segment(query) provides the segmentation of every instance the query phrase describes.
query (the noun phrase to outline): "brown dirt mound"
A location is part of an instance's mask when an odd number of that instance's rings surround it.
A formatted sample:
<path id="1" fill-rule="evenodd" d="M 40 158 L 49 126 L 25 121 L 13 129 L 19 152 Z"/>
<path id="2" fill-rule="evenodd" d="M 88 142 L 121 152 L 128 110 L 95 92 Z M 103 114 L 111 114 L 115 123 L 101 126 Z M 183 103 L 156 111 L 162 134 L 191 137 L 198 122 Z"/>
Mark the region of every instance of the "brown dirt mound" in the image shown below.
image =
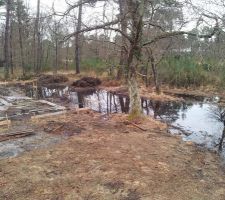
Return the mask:
<path id="1" fill-rule="evenodd" d="M 38 83 L 41 84 L 52 84 L 56 83 L 54 84 L 60 83 L 64 83 L 68 81 L 68 78 L 66 76 L 62 75 L 43 75 L 38 79 Z"/>
<path id="2" fill-rule="evenodd" d="M 72 86 L 79 87 L 93 87 L 97 86 L 101 84 L 101 80 L 97 78 L 89 77 L 83 77 L 82 79 L 75 81 L 72 85 Z"/>

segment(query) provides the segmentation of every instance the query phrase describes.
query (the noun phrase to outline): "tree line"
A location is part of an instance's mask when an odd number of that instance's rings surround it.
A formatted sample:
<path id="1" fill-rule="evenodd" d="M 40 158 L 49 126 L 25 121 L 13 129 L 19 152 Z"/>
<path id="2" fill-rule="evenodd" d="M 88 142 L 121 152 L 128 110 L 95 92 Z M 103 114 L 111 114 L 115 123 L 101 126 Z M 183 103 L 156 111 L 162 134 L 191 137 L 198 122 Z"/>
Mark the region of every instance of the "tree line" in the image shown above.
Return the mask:
<path id="1" fill-rule="evenodd" d="M 41 1 L 37 0 L 36 4 L 37 8 L 35 13 L 32 13 L 30 9 L 26 6 L 23 0 L 1 0 L 0 5 L 4 12 L 0 14 L 3 21 L 0 28 L 1 51 L 0 63 L 4 71 L 4 76 L 6 80 L 17 71 L 20 71 L 24 77 L 31 72 L 38 74 L 47 69 L 52 70 L 54 74 L 60 69 L 73 69 L 77 74 L 84 69 L 82 63 L 91 58 L 102 62 L 110 66 L 116 66 L 116 79 L 126 79 L 129 89 L 131 111 L 131 115 L 138 116 L 141 112 L 140 99 L 137 81 L 139 77 L 144 77 L 147 84 L 151 72 L 157 92 L 161 91 L 158 75 L 158 67 L 168 55 L 176 55 L 178 60 L 180 55 L 187 54 L 199 55 L 205 58 L 213 55 L 222 62 L 224 53 L 224 15 L 200 8 L 188 0 L 83 0 L 65 1 L 65 10 L 59 12 L 53 5 L 51 9 L 45 10 L 41 8 Z M 223 1 L 217 0 L 209 3 L 224 9 Z M 93 15 L 93 11 L 89 13 L 83 11 L 86 10 L 95 10 L 100 14 L 97 16 Z M 189 8 L 192 12 L 193 18 L 189 19 L 187 17 Z M 185 27 L 189 20 L 194 24 L 189 28 Z"/>

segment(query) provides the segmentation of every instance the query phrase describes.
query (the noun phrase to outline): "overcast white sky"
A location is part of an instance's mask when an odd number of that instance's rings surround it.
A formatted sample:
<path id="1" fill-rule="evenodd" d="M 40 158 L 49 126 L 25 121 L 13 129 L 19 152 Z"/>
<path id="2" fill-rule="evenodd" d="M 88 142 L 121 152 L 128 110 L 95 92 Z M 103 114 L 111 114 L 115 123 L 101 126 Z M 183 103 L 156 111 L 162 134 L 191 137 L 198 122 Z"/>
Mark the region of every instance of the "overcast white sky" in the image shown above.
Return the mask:
<path id="1" fill-rule="evenodd" d="M 98 7 L 96 8 L 86 8 L 88 7 L 83 8 L 83 20 L 85 24 L 92 24 L 99 23 L 102 19 L 102 3 L 96 6 Z M 41 2 L 41 10 L 43 10 L 47 11 L 51 9 L 54 2 L 54 6 L 56 10 L 56 11 L 60 11 L 62 12 L 66 10 L 67 6 L 67 5 L 64 0 L 40 0 Z M 202 2 L 207 1 L 209 0 L 191 0 L 194 4 L 199 6 L 206 10 L 212 10 L 212 11 L 217 13 L 221 12 L 221 9 L 216 8 L 216 7 Z M 24 0 L 25 4 L 34 10 L 31 12 L 35 13 L 36 10 L 37 0 Z M 112 20 L 112 18 L 118 11 L 117 9 L 113 10 L 110 6 L 107 13 L 108 20 Z M 186 9 L 185 13 L 187 18 L 190 19 L 195 16 L 191 13 L 191 10 Z M 187 24 L 185 28 L 184 29 L 188 31 L 195 27 L 195 23 L 191 22 L 192 23 Z M 70 2 L 75 2 L 78 0 L 67 0 Z M 212 26 L 214 26 L 214 22 L 213 21 Z M 214 1 L 218 1 L 220 0 L 216 0 Z"/>
<path id="2" fill-rule="evenodd" d="M 66 8 L 66 5 L 65 0 L 41 0 L 41 7 L 45 9 L 47 8 L 51 8 L 54 2 L 55 7 L 60 10 L 62 10 Z M 37 1 L 38 0 L 23 0 L 27 3 L 25 4 L 31 5 L 29 6 L 33 8 L 36 9 Z"/>

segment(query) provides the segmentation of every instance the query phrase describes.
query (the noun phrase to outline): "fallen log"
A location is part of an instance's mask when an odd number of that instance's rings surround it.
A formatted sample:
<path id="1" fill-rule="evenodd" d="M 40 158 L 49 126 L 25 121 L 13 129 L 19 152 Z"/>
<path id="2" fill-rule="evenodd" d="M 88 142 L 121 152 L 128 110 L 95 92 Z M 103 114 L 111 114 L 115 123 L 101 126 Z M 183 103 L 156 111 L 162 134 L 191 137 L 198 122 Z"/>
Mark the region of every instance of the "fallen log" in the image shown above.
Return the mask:
<path id="1" fill-rule="evenodd" d="M 51 133 L 49 132 L 54 132 L 58 130 L 59 130 L 65 126 L 64 124 L 63 124 L 59 126 L 54 129 L 48 128 L 44 128 L 44 131 L 48 132 Z"/>
<path id="2" fill-rule="evenodd" d="M 29 130 L 25 131 L 13 132 L 2 135 L 0 135 L 0 142 L 6 141 L 8 140 L 21 138 L 31 136 L 35 134 L 33 130 Z"/>
<path id="3" fill-rule="evenodd" d="M 145 129 L 134 123 L 126 120 L 125 123 L 125 124 L 129 124 L 134 126 L 139 129 L 143 131 L 147 131 L 147 129 Z"/>

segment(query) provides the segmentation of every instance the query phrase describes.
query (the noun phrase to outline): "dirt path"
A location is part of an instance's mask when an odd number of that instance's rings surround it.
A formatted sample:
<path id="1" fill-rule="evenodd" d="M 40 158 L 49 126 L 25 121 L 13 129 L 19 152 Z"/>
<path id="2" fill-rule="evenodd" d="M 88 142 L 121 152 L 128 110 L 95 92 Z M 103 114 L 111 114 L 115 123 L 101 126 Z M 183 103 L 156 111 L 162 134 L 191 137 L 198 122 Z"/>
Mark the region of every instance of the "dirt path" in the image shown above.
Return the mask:
<path id="1" fill-rule="evenodd" d="M 125 117 L 122 115 L 117 115 L 110 118 L 104 118 L 97 114 L 91 112 L 83 113 L 71 113 L 64 116 L 52 119 L 49 117 L 48 122 L 40 120 L 37 122 L 42 128 L 54 120 L 55 123 L 64 123 L 65 131 L 67 125 L 72 123 L 75 129 L 83 127 L 78 135 L 73 136 L 59 144 L 53 146 L 48 149 L 37 150 L 26 153 L 18 157 L 5 160 L 0 160 L 0 199 L 15 199 L 19 200 L 32 199 L 87 200 L 170 200 L 225 200 L 225 175 L 224 170 L 220 163 L 218 156 L 209 152 L 201 151 L 193 145 L 182 142 L 180 138 L 171 136 L 164 131 L 165 125 L 148 118 L 140 126 L 148 130 L 145 132 L 130 125 L 123 124 Z M 64 129 L 62 129 L 53 134 L 58 134 L 63 133 Z"/>

